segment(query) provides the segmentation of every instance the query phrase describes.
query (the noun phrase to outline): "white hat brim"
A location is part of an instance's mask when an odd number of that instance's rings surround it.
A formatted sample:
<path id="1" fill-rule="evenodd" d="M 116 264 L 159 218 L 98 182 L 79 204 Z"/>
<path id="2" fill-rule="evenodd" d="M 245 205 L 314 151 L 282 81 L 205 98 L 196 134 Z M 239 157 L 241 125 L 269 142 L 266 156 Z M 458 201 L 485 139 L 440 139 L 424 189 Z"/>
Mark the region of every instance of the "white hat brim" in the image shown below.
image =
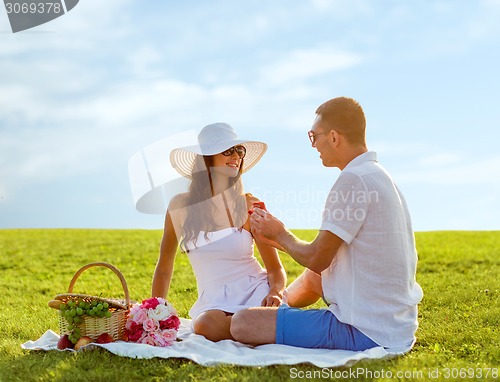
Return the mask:
<path id="1" fill-rule="evenodd" d="M 245 172 L 254 167 L 267 150 L 267 144 L 258 141 L 238 140 L 224 140 L 222 141 L 218 141 L 209 146 L 204 146 L 196 145 L 179 148 L 172 150 L 170 154 L 170 160 L 171 164 L 178 173 L 187 178 L 191 178 L 194 164 L 197 155 L 209 156 L 218 154 L 236 145 L 243 145 L 246 149 L 246 154 L 244 158 L 242 172 Z"/>

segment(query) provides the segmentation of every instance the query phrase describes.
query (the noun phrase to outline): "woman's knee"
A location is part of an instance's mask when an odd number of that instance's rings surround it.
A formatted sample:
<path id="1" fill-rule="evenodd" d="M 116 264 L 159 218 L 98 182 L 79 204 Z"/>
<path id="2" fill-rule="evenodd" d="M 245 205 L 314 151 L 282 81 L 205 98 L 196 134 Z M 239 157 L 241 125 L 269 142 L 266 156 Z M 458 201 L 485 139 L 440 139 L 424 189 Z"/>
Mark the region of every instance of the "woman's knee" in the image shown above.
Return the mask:
<path id="1" fill-rule="evenodd" d="M 194 331 L 196 334 L 200 334 L 205 336 L 213 330 L 215 325 L 217 325 L 217 319 L 221 320 L 220 319 L 220 314 L 218 314 L 218 311 L 207 311 L 200 314 L 196 319 L 194 323 Z"/>
<path id="2" fill-rule="evenodd" d="M 202 335 L 206 338 L 212 341 L 218 341 L 229 337 L 229 325 L 228 321 L 230 318 L 226 316 L 225 312 L 218 310 L 213 310 L 202 313 L 198 316 L 195 321 L 193 327 L 196 334 Z"/>

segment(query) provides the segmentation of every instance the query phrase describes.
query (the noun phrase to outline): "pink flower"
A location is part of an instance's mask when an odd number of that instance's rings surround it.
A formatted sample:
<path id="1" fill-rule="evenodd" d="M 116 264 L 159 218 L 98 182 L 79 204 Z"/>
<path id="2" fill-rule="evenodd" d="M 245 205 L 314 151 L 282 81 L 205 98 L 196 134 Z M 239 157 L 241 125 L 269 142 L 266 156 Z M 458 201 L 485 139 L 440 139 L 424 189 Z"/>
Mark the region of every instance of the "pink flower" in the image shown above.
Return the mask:
<path id="1" fill-rule="evenodd" d="M 142 307 L 146 309 L 155 309 L 160 303 L 157 298 L 153 297 L 142 301 Z"/>
<path id="2" fill-rule="evenodd" d="M 137 342 L 139 343 L 146 344 L 152 346 L 168 346 L 168 345 L 165 340 L 164 340 L 160 334 L 152 332 L 145 332 Z"/>
<path id="3" fill-rule="evenodd" d="M 153 338 L 156 343 L 156 346 L 160 346 L 164 347 L 169 345 L 171 344 L 167 343 L 159 332 L 153 332 L 155 333 L 151 333 L 151 337 Z"/>
<path id="4" fill-rule="evenodd" d="M 132 307 L 128 315 L 125 326 L 126 330 L 125 337 L 128 341 L 157 346 L 168 346 L 172 344 L 177 337 L 177 331 L 180 325 L 180 321 L 172 305 L 162 298 L 151 298 L 143 301 L 141 305 L 137 304 Z"/>
<path id="5" fill-rule="evenodd" d="M 149 318 L 147 318 L 143 323 L 143 329 L 147 332 L 153 332 L 159 329 L 159 324 L 156 320 Z"/>
<path id="6" fill-rule="evenodd" d="M 152 335 L 152 333 L 145 332 L 139 339 L 137 342 L 140 343 L 149 345 L 154 346 L 156 346 L 157 342 L 156 341 Z"/>
<path id="7" fill-rule="evenodd" d="M 160 305 L 167 305 L 167 301 L 164 299 L 160 297 L 155 298 L 157 299 Z"/>
<path id="8" fill-rule="evenodd" d="M 160 329 L 173 329 L 178 330 L 180 325 L 180 319 L 176 316 L 171 316 L 165 320 L 161 321 L 160 322 Z"/>
<path id="9" fill-rule="evenodd" d="M 132 316 L 136 315 L 138 311 L 140 311 L 142 309 L 140 305 L 136 303 L 137 304 L 134 304 L 130 310 L 129 315 Z"/>
<path id="10" fill-rule="evenodd" d="M 147 311 L 146 309 L 142 309 L 138 311 L 132 318 L 133 321 L 139 324 L 142 324 L 148 317 Z"/>
<path id="11" fill-rule="evenodd" d="M 169 345 L 170 345 L 176 340 L 177 336 L 177 331 L 173 329 L 167 329 L 161 331 L 161 336 L 168 346 Z"/>

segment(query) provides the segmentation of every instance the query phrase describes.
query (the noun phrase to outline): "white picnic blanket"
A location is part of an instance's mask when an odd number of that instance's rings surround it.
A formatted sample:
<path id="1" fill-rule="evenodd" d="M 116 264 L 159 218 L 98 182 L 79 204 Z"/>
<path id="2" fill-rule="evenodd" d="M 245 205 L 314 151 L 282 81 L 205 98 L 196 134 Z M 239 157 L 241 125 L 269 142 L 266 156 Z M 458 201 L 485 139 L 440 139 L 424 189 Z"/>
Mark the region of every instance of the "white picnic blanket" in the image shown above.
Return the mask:
<path id="1" fill-rule="evenodd" d="M 100 347 L 120 356 L 135 358 L 186 358 L 204 366 L 213 366 L 219 364 L 228 364 L 244 366 L 264 366 L 278 364 L 289 365 L 303 363 L 310 363 L 321 368 L 330 367 L 349 366 L 363 359 L 369 359 L 384 358 L 394 356 L 382 347 L 378 347 L 359 352 L 340 350 L 314 349 L 307 349 L 283 345 L 272 344 L 253 347 L 229 340 L 214 342 L 207 340 L 203 336 L 194 334 L 191 328 L 191 320 L 181 318 L 181 324 L 178 334 L 179 341 L 168 347 L 156 347 L 148 345 L 119 341 L 107 344 L 92 344 L 82 347 L 79 351 Z M 60 336 L 51 330 L 47 330 L 37 341 L 29 341 L 21 345 L 22 349 L 33 350 L 57 350 L 57 343 Z M 63 351 L 75 351 L 70 348 Z"/>

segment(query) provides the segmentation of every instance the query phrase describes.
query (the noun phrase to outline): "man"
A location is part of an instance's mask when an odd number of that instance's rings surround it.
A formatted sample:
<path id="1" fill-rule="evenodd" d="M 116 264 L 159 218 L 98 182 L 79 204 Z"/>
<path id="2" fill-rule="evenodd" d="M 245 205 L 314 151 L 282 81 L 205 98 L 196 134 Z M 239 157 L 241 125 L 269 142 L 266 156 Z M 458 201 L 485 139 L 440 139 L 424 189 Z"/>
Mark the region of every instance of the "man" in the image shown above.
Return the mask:
<path id="1" fill-rule="evenodd" d="M 375 152 L 368 152 L 365 139 L 365 117 L 362 107 L 352 98 L 340 97 L 325 102 L 316 111 L 317 115 L 309 135 L 312 145 L 319 153 L 324 167 L 339 167 L 341 172 L 326 201 L 321 228 L 315 240 L 310 243 L 300 240 L 272 215 L 261 209 L 255 208 L 251 218 L 252 233 L 264 238 L 277 248 L 287 252 L 292 258 L 307 269 L 288 288 L 288 304 L 277 308 L 252 308 L 238 312 L 232 318 L 231 333 L 236 340 L 254 345 L 274 343 L 303 347 L 353 350 L 357 351 L 379 346 L 396 353 L 408 351 L 414 345 L 417 326 L 417 306 L 424 294 L 415 279 L 417 256 L 412 227 L 406 202 L 390 176 L 377 161 Z M 315 303 L 322 296 L 329 309 L 297 309 Z"/>

